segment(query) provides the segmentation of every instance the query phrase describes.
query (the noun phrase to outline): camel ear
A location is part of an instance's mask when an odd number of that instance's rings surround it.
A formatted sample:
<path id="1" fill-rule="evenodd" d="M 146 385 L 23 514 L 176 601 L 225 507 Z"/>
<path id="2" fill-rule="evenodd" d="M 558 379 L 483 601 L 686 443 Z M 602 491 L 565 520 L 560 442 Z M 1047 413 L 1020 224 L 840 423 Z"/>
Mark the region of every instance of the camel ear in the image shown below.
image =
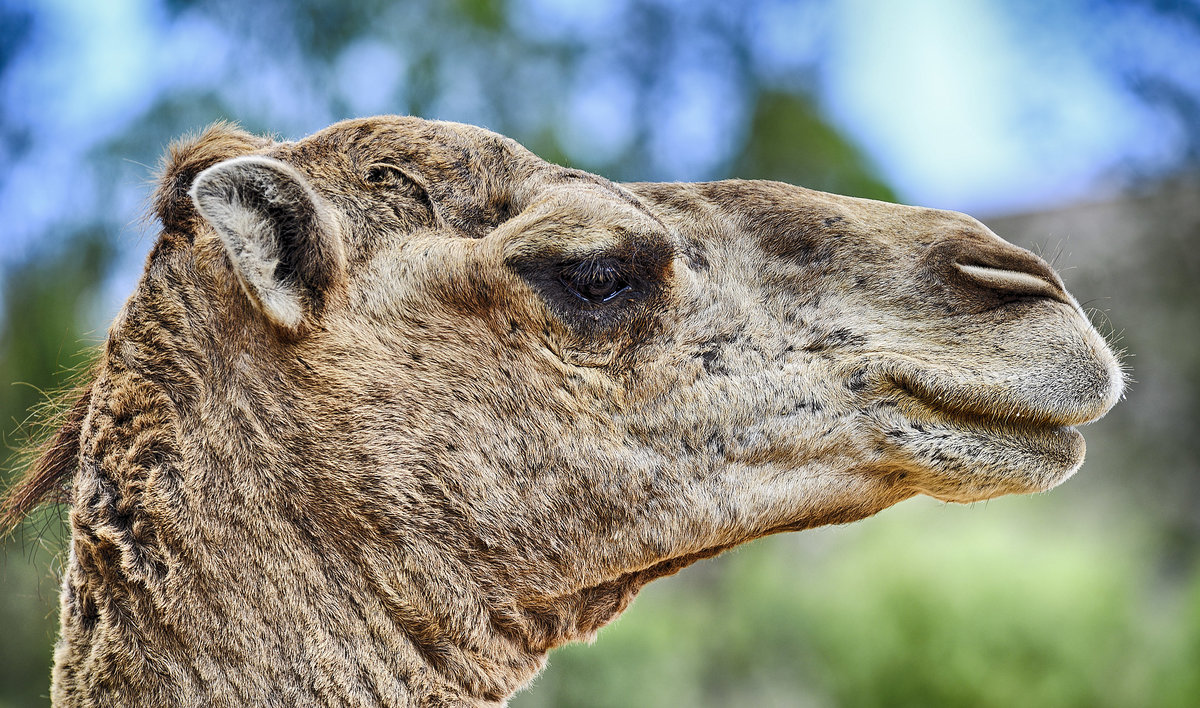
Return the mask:
<path id="1" fill-rule="evenodd" d="M 344 268 L 340 240 L 319 199 L 302 175 L 292 167 L 275 159 L 254 155 L 233 158 L 207 168 L 196 177 L 190 192 L 197 209 L 222 240 L 242 286 L 273 322 L 289 330 L 298 331 L 310 320 L 319 316 L 331 287 L 339 280 Z"/>

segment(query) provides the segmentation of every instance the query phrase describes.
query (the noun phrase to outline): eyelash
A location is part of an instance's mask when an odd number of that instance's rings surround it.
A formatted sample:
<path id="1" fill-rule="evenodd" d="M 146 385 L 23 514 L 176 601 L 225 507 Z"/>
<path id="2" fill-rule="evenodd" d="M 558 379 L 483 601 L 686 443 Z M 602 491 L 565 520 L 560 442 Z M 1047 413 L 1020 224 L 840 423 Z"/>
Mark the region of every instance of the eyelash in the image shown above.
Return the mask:
<path id="1" fill-rule="evenodd" d="M 584 261 L 564 269 L 560 276 L 560 281 L 571 294 L 583 301 L 594 304 L 604 304 L 612 301 L 621 295 L 630 292 L 632 288 L 622 263 L 614 259 Z"/>

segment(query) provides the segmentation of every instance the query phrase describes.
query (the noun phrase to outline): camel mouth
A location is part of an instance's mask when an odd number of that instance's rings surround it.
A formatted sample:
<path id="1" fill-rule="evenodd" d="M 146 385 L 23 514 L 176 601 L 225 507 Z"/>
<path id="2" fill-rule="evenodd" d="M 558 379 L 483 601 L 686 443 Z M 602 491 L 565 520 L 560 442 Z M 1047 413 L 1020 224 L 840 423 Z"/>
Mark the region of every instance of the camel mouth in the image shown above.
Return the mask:
<path id="1" fill-rule="evenodd" d="M 1075 426 L 1091 422 L 1092 418 L 1080 419 L 1083 414 L 1069 415 L 1056 411 L 1009 407 L 992 407 L 987 400 L 977 401 L 975 405 L 964 405 L 963 401 L 948 394 L 930 394 L 896 382 L 900 395 L 895 407 L 917 437 L 933 440 L 956 441 L 965 438 L 986 439 L 994 444 L 979 445 L 978 454 L 985 457 L 985 453 L 996 448 L 1004 450 L 1015 447 L 1027 452 L 1036 452 L 1045 457 L 1055 458 L 1060 465 L 1075 467 L 1083 461 L 1082 435 Z"/>
<path id="2" fill-rule="evenodd" d="M 917 367 L 909 360 L 902 366 L 892 366 L 876 380 L 874 391 L 876 418 L 886 455 L 907 471 L 905 481 L 914 490 L 947 502 L 971 503 L 1006 494 L 1042 492 L 1064 482 L 1082 466 L 1086 448 L 1082 434 L 1075 427 L 1101 418 L 1120 394 L 1111 388 L 1121 382 L 1105 367 L 1074 369 L 1078 376 L 1066 385 L 1052 377 L 1034 381 L 1031 376 L 1012 374 L 983 382 L 966 380 L 936 368 Z"/>
<path id="3" fill-rule="evenodd" d="M 1009 494 L 1028 494 L 1049 490 L 1073 476 L 1082 466 L 1086 450 L 1084 438 L 1076 426 L 1044 412 L 980 412 L 945 406 L 903 393 L 895 402 L 894 414 L 884 418 L 883 434 L 886 444 L 909 472 L 908 483 L 916 491 L 945 502 L 970 503 Z"/>

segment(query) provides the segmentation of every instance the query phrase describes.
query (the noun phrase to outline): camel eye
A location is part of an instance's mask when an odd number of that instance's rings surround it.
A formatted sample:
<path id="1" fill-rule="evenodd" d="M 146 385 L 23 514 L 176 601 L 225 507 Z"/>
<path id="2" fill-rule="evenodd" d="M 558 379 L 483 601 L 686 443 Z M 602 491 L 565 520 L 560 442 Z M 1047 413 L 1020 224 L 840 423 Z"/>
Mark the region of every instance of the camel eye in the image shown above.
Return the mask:
<path id="1" fill-rule="evenodd" d="M 614 260 L 601 260 L 584 262 L 567 269 L 562 275 L 562 282 L 570 292 L 580 299 L 596 304 L 609 302 L 632 288 L 619 267 L 620 263 Z"/>

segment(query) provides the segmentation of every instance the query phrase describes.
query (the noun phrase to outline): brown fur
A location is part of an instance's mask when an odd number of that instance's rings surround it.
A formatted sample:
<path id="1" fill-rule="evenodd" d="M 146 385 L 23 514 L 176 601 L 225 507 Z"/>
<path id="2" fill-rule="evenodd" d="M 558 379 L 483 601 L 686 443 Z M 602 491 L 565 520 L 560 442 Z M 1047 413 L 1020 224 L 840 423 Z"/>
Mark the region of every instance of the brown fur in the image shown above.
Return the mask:
<path id="1" fill-rule="evenodd" d="M 138 288 L 112 326 L 97 375 L 69 422 L 5 504 L 6 519 L 17 519 L 72 473 L 72 547 L 64 581 L 53 693 L 58 705 L 497 705 L 534 675 L 553 646 L 586 638 L 622 611 L 645 583 L 760 535 L 860 519 L 919 492 L 958 502 L 1049 488 L 1082 464 L 1083 441 L 1071 427 L 1103 415 L 1124 387 L 1117 362 L 1048 266 L 961 215 L 846 198 L 768 182 L 622 185 L 545 163 L 509 139 L 469 126 L 383 116 L 341 123 L 296 143 L 275 143 L 222 124 L 171 148 L 154 202 L 163 230 Z"/>

